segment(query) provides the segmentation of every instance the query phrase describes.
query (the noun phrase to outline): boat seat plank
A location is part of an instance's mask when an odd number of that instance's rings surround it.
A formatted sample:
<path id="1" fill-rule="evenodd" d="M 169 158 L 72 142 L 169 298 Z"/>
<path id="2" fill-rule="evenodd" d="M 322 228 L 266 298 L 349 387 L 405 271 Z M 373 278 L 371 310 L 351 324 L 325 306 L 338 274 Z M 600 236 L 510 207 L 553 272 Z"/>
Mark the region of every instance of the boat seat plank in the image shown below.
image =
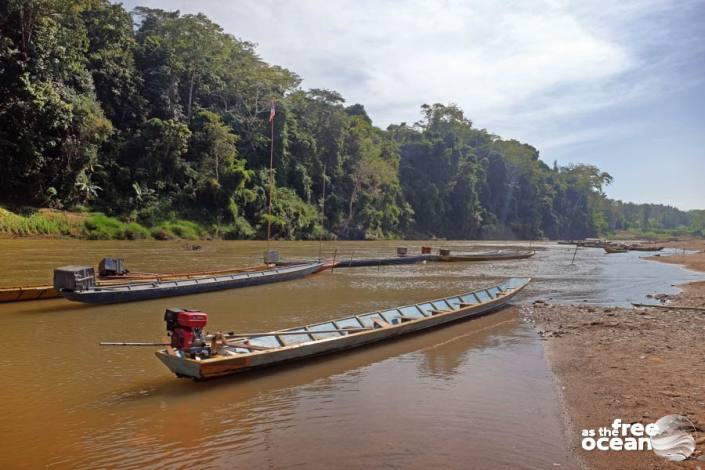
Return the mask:
<path id="1" fill-rule="evenodd" d="M 301 334 L 293 335 L 287 335 L 284 331 L 278 335 L 280 340 L 284 345 L 288 346 L 293 345 L 300 344 L 312 341 L 314 338 L 309 334 L 305 335 Z M 299 328 L 288 331 L 300 333 L 309 330 L 306 328 Z"/>
<path id="2" fill-rule="evenodd" d="M 438 300 L 432 302 L 433 306 L 435 310 L 447 310 L 452 307 L 444 300 Z"/>
<path id="3" fill-rule="evenodd" d="M 382 320 L 383 322 L 383 318 L 376 312 L 372 313 L 363 315 L 359 315 L 358 318 L 362 323 L 364 327 L 374 327 L 374 323 L 373 325 L 374 320 Z"/>
<path id="4" fill-rule="evenodd" d="M 339 320 L 332 322 L 337 326 L 335 327 L 341 329 L 352 328 L 360 328 L 364 326 L 360 320 L 356 317 L 351 317 L 345 319 Z"/>
<path id="5" fill-rule="evenodd" d="M 431 316 L 432 314 L 431 313 L 434 308 L 432 304 L 430 303 L 421 303 L 423 304 L 418 304 L 417 307 L 425 317 Z"/>
<path id="6" fill-rule="evenodd" d="M 328 322 L 309 326 L 306 329 L 311 332 L 311 336 L 315 339 L 322 339 L 341 336 L 343 334 L 340 332 L 331 332 L 329 331 L 337 328 L 332 321 Z M 323 330 L 329 332 L 322 333 L 316 333 L 317 330 Z"/>
<path id="7" fill-rule="evenodd" d="M 492 298 L 485 290 L 481 290 L 474 293 L 478 300 L 482 303 L 492 300 Z"/>
<path id="8" fill-rule="evenodd" d="M 447 313 L 453 311 L 451 310 L 435 310 L 431 311 L 431 314 L 434 315 L 442 314 Z"/>
<path id="9" fill-rule="evenodd" d="M 414 318 L 423 318 L 424 316 L 420 309 L 415 305 L 411 305 L 413 306 L 403 307 L 397 310 L 404 316 Z"/>
<path id="10" fill-rule="evenodd" d="M 386 322 L 391 324 L 393 323 L 395 318 L 399 318 L 402 314 L 396 309 L 391 309 L 393 310 L 388 310 L 380 312 L 380 314 L 384 319 Z"/>
<path id="11" fill-rule="evenodd" d="M 474 293 L 469 293 L 460 297 L 464 304 L 478 304 L 480 300 L 476 297 Z"/>

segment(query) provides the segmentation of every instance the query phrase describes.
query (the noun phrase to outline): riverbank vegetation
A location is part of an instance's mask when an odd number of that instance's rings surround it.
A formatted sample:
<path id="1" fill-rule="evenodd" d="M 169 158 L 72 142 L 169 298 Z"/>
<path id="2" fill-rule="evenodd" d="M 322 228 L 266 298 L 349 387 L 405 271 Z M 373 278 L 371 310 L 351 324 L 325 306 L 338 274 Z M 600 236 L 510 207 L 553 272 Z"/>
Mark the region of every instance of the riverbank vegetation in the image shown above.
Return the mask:
<path id="1" fill-rule="evenodd" d="M 25 212 L 27 207 L 97 212 L 80 223 L 42 215 L 2 216 L 0 231 L 15 234 L 55 234 L 93 238 L 192 238 L 210 236 L 234 239 L 264 237 L 269 222 L 275 237 L 289 239 L 326 238 L 369 239 L 398 237 L 497 238 L 579 238 L 630 229 L 705 231 L 705 216 L 664 206 L 626 204 L 606 198 L 603 189 L 613 178 L 591 165 L 548 166 L 534 147 L 478 129 L 456 105 L 422 105 L 420 121 L 390 125 L 386 130 L 375 127 L 361 104 L 348 104 L 337 91 L 318 89 L 303 90 L 297 73 L 262 61 L 251 43 L 227 34 L 207 17 L 140 7 L 130 12 L 105 0 L 29 0 L 0 4 L 0 151 L 5 167 L 0 176 L 0 203 L 14 212 Z M 273 130 L 276 173 L 272 189 L 268 182 L 271 137 L 268 120 L 272 102 L 276 107 Z M 270 216 L 267 196 L 271 188 L 274 197 Z"/>

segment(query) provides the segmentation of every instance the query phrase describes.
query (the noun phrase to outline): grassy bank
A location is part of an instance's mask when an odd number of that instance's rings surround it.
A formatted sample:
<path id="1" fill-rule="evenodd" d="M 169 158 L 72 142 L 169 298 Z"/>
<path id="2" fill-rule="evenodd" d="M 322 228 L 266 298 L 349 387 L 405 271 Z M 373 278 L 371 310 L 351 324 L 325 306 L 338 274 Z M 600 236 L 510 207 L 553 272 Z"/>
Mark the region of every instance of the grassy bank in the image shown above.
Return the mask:
<path id="1" fill-rule="evenodd" d="M 182 220 L 166 221 L 151 227 L 147 227 L 135 222 L 127 222 L 99 213 L 77 213 L 45 209 L 41 209 L 26 215 L 22 215 L 0 208 L 0 236 L 9 237 L 61 237 L 100 240 L 124 240 L 151 239 L 163 240 L 176 239 L 199 239 L 209 236 L 208 229 L 194 222 Z"/>

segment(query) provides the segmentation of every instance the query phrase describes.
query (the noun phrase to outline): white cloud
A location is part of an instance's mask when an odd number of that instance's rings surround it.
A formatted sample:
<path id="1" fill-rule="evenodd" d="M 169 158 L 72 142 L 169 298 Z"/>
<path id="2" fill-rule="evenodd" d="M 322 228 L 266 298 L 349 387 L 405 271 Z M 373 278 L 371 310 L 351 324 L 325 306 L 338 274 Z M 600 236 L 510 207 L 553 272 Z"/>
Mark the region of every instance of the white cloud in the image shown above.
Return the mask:
<path id="1" fill-rule="evenodd" d="M 588 28 L 575 14 L 559 2 L 551 1 L 506 3 L 487 0 L 472 1 L 428 1 L 422 0 L 377 2 L 373 1 L 308 1 L 242 0 L 237 2 L 168 2 L 169 8 L 180 8 L 184 11 L 202 11 L 220 23 L 225 30 L 259 43 L 259 51 L 266 60 L 287 66 L 304 77 L 303 86 L 333 88 L 341 91 L 349 101 L 365 103 L 377 125 L 417 119 L 419 106 L 424 102 L 457 102 L 481 125 L 504 124 L 509 113 L 516 109 L 531 107 L 531 102 L 558 87 L 607 80 L 629 69 L 633 61 L 627 49 Z M 573 98 L 572 110 L 579 111 L 582 106 L 595 107 L 594 89 L 583 104 Z M 147 1 L 151 5 L 168 3 Z"/>

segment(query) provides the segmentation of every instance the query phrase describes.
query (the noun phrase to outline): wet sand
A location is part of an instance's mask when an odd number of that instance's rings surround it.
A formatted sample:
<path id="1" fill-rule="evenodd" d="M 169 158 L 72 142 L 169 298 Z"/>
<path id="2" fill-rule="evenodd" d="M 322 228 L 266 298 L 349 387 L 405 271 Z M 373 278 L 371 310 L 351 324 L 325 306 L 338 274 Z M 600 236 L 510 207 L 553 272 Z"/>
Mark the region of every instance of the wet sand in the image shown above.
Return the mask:
<path id="1" fill-rule="evenodd" d="M 632 469 L 705 468 L 705 332 L 705 312 L 690 310 L 668 310 L 656 308 L 622 308 L 588 305 L 555 305 L 539 301 L 524 307 L 525 318 L 535 323 L 537 331 L 544 339 L 545 353 L 551 368 L 561 386 L 571 444 L 574 453 L 584 467 L 599 469 Z M 586 451 L 581 448 L 580 430 L 610 426 L 614 419 L 620 418 L 625 422 L 651 423 L 668 414 L 679 414 L 688 417 L 697 428 L 695 453 L 685 462 L 670 462 L 649 451 L 640 452 Z M 663 303 L 673 306 L 705 306 L 705 281 L 682 285 L 683 293 L 663 298 Z M 705 252 L 682 255 L 663 255 L 649 259 L 705 271 Z M 704 250 L 705 242 L 690 242 L 669 245 L 675 248 Z"/>

